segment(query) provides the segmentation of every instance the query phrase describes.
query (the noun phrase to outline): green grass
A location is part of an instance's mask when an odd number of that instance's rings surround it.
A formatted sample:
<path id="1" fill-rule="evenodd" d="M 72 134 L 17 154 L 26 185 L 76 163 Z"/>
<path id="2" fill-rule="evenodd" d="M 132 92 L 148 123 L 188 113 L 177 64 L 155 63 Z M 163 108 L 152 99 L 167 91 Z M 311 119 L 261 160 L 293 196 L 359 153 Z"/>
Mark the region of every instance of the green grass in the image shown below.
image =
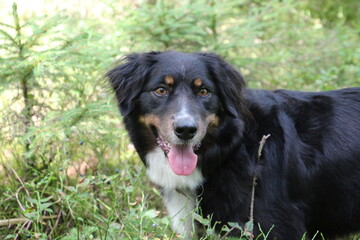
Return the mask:
<path id="1" fill-rule="evenodd" d="M 161 207 L 161 198 L 158 192 L 144 177 L 144 169 L 135 167 L 125 163 L 121 163 L 118 170 L 109 166 L 107 170 L 81 176 L 75 179 L 70 179 L 66 174 L 65 167 L 61 169 L 52 169 L 42 173 L 32 180 L 24 181 L 17 178 L 15 170 L 6 164 L 6 171 L 9 184 L 1 187 L 2 196 L 0 202 L 1 219 L 25 218 L 26 222 L 22 221 L 7 227 L 3 226 L 0 229 L 0 239 L 14 239 L 17 235 L 19 239 L 118 239 L 174 238 L 174 234 L 169 229 L 169 220 L 164 213 Z"/>
<path id="2" fill-rule="evenodd" d="M 21 165 L 21 159 L 6 160 L 2 158 L 0 176 L 3 183 L 0 187 L 0 239 L 97 239 L 101 240 L 118 239 L 178 239 L 177 235 L 170 229 L 170 220 L 163 207 L 161 195 L 156 187 L 150 183 L 145 173 L 145 168 L 139 159 L 128 139 L 122 127 L 112 133 L 121 137 L 114 144 L 102 151 L 103 158 L 98 158 L 97 164 L 91 165 L 97 153 L 94 149 L 94 144 L 74 137 L 73 141 L 66 141 L 61 144 L 57 143 L 57 153 L 65 160 L 51 163 L 48 168 L 41 170 L 29 169 L 25 164 Z M 203 225 L 203 234 L 202 240 L 234 239 L 243 240 L 251 239 L 249 232 L 252 227 L 251 222 L 246 225 L 247 231 L 237 238 L 227 236 L 232 230 L 237 229 L 243 230 L 245 228 L 235 223 L 231 223 L 222 229 L 222 237 L 215 233 L 215 226 L 210 224 L 210 217 L 202 217 L 194 211 L 194 219 Z M 69 175 L 69 168 L 76 166 L 80 162 L 88 162 L 89 168 L 85 174 Z M 266 238 L 269 232 L 265 232 L 253 239 Z M 15 221 L 11 224 L 5 224 L 6 220 Z M 348 239 L 359 239 L 359 235 Z M 114 155 L 122 157 L 116 159 Z M 87 124 L 85 129 L 90 130 Z M 83 128 L 76 129 L 81 132 Z M 119 152 L 114 153 L 115 149 Z"/>
<path id="3" fill-rule="evenodd" d="M 7 183 L 1 186 L 0 190 L 3 194 L 0 198 L 0 219 L 18 219 L 18 223 L 0 227 L 0 239 L 61 239 L 65 240 L 80 239 L 98 239 L 102 240 L 117 239 L 178 239 L 177 235 L 170 230 L 170 220 L 163 208 L 161 195 L 155 186 L 150 183 L 145 175 L 145 169 L 140 162 L 137 156 L 129 153 L 130 158 L 125 161 L 117 162 L 110 164 L 100 163 L 101 169 L 91 169 L 83 176 L 67 176 L 69 163 L 64 163 L 61 167 L 51 168 L 43 172 L 36 172 L 36 177 L 28 180 L 20 178 L 18 172 L 8 163 L 4 163 L 3 176 L 3 181 Z M 240 240 L 251 239 L 249 232 L 252 227 L 251 222 L 246 225 L 247 231 L 243 231 L 242 235 L 236 238 L 226 236 L 235 229 L 245 229 L 234 222 L 222 229 L 222 237 L 215 233 L 214 226 L 210 224 L 210 218 L 202 217 L 194 211 L 194 219 L 203 225 L 203 240 L 235 239 Z M 267 238 L 268 233 L 263 233 L 253 239 Z"/>

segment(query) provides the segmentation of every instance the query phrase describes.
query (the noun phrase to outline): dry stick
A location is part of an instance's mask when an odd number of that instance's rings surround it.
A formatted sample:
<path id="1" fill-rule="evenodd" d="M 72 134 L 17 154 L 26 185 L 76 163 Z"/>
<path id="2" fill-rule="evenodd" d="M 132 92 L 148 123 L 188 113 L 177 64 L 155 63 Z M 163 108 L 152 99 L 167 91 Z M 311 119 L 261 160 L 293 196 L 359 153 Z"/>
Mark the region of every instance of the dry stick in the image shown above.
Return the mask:
<path id="1" fill-rule="evenodd" d="M 22 225 L 21 229 L 25 229 L 27 232 L 30 227 L 32 223 L 32 222 L 33 221 L 29 220 L 27 221 Z M 17 240 L 19 236 L 20 232 L 19 230 L 14 239 L 15 240 Z"/>
<path id="2" fill-rule="evenodd" d="M 250 211 L 250 215 L 249 219 L 253 222 L 253 214 L 255 197 L 255 193 L 256 179 L 257 179 L 255 174 L 253 178 L 251 197 Z M 266 141 L 270 136 L 270 134 L 267 135 L 263 135 L 262 140 L 261 138 L 260 145 L 258 150 L 258 154 L 257 163 L 258 161 L 259 163 L 262 152 L 263 146 L 264 146 Z M 226 238 L 228 234 L 236 228 L 236 226 L 234 226 L 221 237 L 220 240 L 222 240 Z M 252 230 L 248 232 L 253 236 L 253 230 Z"/>
<path id="3" fill-rule="evenodd" d="M 24 206 L 22 204 L 19 198 L 19 196 L 18 196 L 21 189 L 24 189 L 24 186 L 20 186 L 16 192 L 15 191 L 15 195 L 16 201 L 17 201 L 19 206 L 23 212 L 26 210 Z"/>
<path id="4" fill-rule="evenodd" d="M 50 238 L 52 236 L 53 232 L 57 226 L 59 222 L 60 218 L 62 214 L 62 211 L 60 211 L 56 217 L 56 221 L 54 225 L 49 234 Z"/>
<path id="5" fill-rule="evenodd" d="M 27 218 L 12 218 L 10 219 L 6 219 L 0 220 L 0 227 L 8 226 L 14 224 L 22 223 L 26 223 L 28 221 L 32 222 L 32 220 L 30 220 Z M 54 219 L 58 217 L 58 215 L 53 215 L 55 216 L 44 216 L 43 215 L 42 220 L 45 220 Z"/>
<path id="6" fill-rule="evenodd" d="M 30 194 L 26 187 L 25 186 L 25 185 L 17 173 L 9 163 L 6 163 L 6 166 L 11 169 L 11 170 L 15 176 L 19 181 L 24 189 L 28 197 L 30 198 Z M 33 205 L 30 201 L 30 203 L 33 208 Z"/>
<path id="7" fill-rule="evenodd" d="M 254 210 L 255 192 L 256 182 L 257 178 L 256 175 L 254 175 L 252 184 L 251 199 L 250 210 L 250 214 L 249 218 L 252 223 L 254 219 L 254 218 L 253 214 Z M 261 154 L 262 156 L 262 151 L 266 141 L 270 136 L 270 134 L 266 135 L 263 135 L 262 139 L 261 139 L 258 151 L 258 155 L 257 162 L 261 161 L 260 160 Z M 253 230 L 252 231 L 251 229 L 250 234 L 253 235 Z"/>

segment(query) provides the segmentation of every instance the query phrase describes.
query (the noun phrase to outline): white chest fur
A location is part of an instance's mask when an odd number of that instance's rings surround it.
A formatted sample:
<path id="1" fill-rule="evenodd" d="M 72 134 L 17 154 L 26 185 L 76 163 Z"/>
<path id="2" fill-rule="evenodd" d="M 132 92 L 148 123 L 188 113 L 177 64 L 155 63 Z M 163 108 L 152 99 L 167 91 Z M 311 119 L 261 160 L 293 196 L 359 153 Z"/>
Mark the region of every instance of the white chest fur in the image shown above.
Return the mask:
<path id="1" fill-rule="evenodd" d="M 195 191 L 197 187 L 201 185 L 203 181 L 203 177 L 200 170 L 196 169 L 190 176 L 181 176 L 177 175 L 173 172 L 163 151 L 158 147 L 146 155 L 147 167 L 147 174 L 152 182 L 162 187 L 164 191 L 164 202 L 167 209 L 168 213 L 172 220 L 172 226 L 173 230 L 183 235 L 185 239 L 191 239 L 193 231 L 193 227 L 192 212 L 196 205 L 196 195 Z M 185 194 L 177 191 L 177 188 L 184 191 L 186 190 Z"/>

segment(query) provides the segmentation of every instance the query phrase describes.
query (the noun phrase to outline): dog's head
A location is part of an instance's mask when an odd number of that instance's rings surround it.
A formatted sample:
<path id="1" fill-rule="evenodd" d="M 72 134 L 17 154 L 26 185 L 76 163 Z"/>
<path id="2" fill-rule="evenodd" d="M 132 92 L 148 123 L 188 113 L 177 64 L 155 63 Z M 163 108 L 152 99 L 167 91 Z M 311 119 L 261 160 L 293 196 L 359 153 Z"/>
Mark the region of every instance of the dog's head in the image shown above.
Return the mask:
<path id="1" fill-rule="evenodd" d="M 124 63 L 109 71 L 106 75 L 115 91 L 121 113 L 125 117 L 131 116 L 152 131 L 154 135 L 154 139 L 167 155 L 172 169 L 177 175 L 188 175 L 193 172 L 197 164 L 197 152 L 201 146 L 203 139 L 220 125 L 223 118 L 241 118 L 243 108 L 242 90 L 244 86 L 244 82 L 240 74 L 231 66 L 215 54 L 207 53 L 184 53 L 168 51 L 170 52 L 152 52 L 141 54 L 132 54 L 125 57 Z"/>

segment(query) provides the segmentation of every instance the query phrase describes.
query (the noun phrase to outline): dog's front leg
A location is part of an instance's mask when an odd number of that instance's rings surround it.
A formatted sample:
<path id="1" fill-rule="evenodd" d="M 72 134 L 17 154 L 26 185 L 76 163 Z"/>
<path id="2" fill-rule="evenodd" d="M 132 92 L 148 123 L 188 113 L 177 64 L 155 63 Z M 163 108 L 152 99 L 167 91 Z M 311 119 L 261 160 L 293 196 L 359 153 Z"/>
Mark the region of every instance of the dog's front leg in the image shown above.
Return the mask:
<path id="1" fill-rule="evenodd" d="M 184 192 L 174 189 L 169 190 L 164 190 L 164 202 L 171 220 L 172 229 L 178 233 L 180 233 L 185 240 L 191 240 L 195 235 L 195 229 L 193 219 L 193 212 L 196 206 L 196 201 L 194 195 L 194 193 Z"/>

